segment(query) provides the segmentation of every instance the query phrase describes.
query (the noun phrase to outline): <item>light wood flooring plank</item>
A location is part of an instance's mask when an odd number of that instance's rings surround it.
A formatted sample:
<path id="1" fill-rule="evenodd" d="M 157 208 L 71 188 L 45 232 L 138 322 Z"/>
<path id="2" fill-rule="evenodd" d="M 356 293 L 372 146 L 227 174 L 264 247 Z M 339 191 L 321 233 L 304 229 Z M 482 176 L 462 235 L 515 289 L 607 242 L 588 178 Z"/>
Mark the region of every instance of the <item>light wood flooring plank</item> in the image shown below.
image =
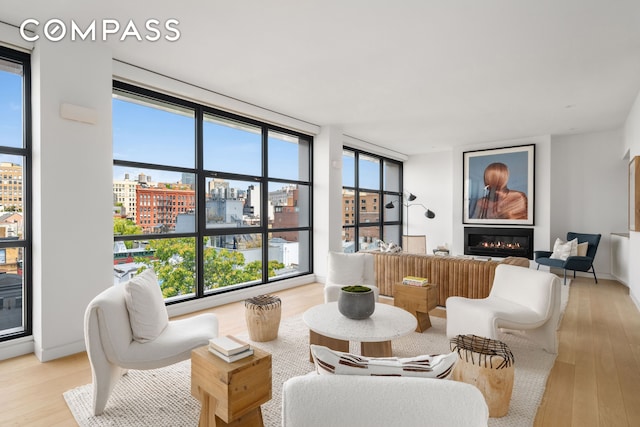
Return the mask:
<path id="1" fill-rule="evenodd" d="M 549 425 L 560 426 L 569 426 L 571 423 L 571 413 L 565 410 L 565 404 L 560 403 L 567 399 L 571 400 L 573 389 L 572 385 L 575 377 L 573 365 L 561 362 L 556 362 L 553 367 L 547 383 L 547 391 L 543 397 L 545 404 L 544 409 L 542 405 L 537 414 L 535 426 L 545 426 Z"/>
<path id="2" fill-rule="evenodd" d="M 615 323 L 616 315 L 608 304 L 603 304 L 607 295 L 611 295 L 610 289 L 606 295 L 603 286 L 592 285 L 593 289 L 591 296 L 591 308 L 593 317 L 592 328 L 594 335 L 593 345 L 594 349 L 598 401 L 599 419 L 601 425 L 608 425 L 622 427 L 628 425 L 624 408 L 621 389 L 614 358 L 614 348 L 611 341 L 609 325 Z"/>
<path id="3" fill-rule="evenodd" d="M 584 283 L 574 287 L 572 303 L 576 310 L 572 313 L 576 321 L 576 339 L 574 349 L 575 377 L 573 385 L 572 419 L 571 426 L 576 427 L 597 427 L 599 415 L 598 409 L 597 388 L 595 369 L 594 342 L 592 323 L 591 302 L 589 284 Z"/>
<path id="4" fill-rule="evenodd" d="M 640 365 L 634 352 L 633 337 L 637 338 L 636 334 L 628 330 L 625 325 L 630 319 L 632 324 L 638 326 L 637 322 L 632 321 L 633 318 L 631 309 L 635 310 L 635 305 L 628 305 L 629 299 L 624 292 L 616 292 L 610 300 L 611 308 L 611 319 L 607 322 L 609 334 L 612 343 L 614 343 L 614 358 L 617 371 L 623 402 L 629 425 L 633 425 L 632 421 L 640 419 L 640 394 L 638 384 L 640 384 Z"/>

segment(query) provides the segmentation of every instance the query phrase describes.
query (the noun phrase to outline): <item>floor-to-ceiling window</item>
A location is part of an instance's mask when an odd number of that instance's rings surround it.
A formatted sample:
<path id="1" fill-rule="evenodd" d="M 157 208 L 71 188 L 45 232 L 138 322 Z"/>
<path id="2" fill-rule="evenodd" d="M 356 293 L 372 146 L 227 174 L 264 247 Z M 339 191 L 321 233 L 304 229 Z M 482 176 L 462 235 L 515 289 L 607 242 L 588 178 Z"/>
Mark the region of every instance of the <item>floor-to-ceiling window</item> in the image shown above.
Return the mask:
<path id="1" fill-rule="evenodd" d="M 114 81 L 113 109 L 114 197 L 114 266 L 116 282 L 124 282 L 144 268 L 153 268 L 157 273 L 164 296 L 169 302 L 200 297 L 304 274 L 312 272 L 312 242 L 311 193 L 312 137 L 255 120 Z"/>
<path id="2" fill-rule="evenodd" d="M 0 341 L 31 335 L 31 258 L 30 165 L 31 154 L 30 107 L 30 62 L 29 55 L 0 47 Z"/>
<path id="3" fill-rule="evenodd" d="M 402 190 L 402 163 L 395 160 L 364 152 L 356 149 L 345 147 L 343 151 L 342 222 L 343 226 L 342 234 L 343 252 L 349 252 L 376 249 L 380 240 L 400 244 L 401 235 L 402 203 L 393 203 L 393 208 L 389 203 L 401 200 Z"/>

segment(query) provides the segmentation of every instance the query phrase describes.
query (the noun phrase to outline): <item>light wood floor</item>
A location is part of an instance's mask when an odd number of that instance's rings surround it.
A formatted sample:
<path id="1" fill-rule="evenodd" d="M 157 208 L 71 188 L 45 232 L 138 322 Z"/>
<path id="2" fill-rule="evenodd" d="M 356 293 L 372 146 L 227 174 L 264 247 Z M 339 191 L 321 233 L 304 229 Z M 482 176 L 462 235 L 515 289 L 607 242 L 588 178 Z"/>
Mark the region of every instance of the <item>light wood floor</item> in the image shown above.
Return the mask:
<path id="1" fill-rule="evenodd" d="M 598 286 L 585 277 L 572 281 L 569 303 L 560 328 L 560 349 L 535 421 L 535 427 L 581 426 L 640 426 L 640 314 L 628 296 L 628 289 L 615 281 L 601 280 Z M 75 422 L 62 396 L 63 391 L 91 382 L 90 368 L 85 352 L 41 364 L 34 355 L 27 355 L 0 362 L 0 426 L 76 426 Z M 313 284 L 277 293 L 283 301 L 283 317 L 298 315 L 313 305 L 323 302 L 322 284 Z M 220 316 L 220 334 L 234 334 L 246 331 L 243 303 L 234 303 L 208 310 Z M 437 309 L 430 314 L 444 317 L 443 310 Z"/>

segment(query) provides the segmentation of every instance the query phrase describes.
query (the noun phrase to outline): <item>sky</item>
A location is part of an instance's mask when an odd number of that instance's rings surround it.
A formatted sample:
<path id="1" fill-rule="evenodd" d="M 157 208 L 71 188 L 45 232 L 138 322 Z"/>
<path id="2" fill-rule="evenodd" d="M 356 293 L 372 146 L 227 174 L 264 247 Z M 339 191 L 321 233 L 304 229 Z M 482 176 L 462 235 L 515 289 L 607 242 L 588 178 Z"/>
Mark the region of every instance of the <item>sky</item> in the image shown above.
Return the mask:
<path id="1" fill-rule="evenodd" d="M 368 157 L 365 155 L 360 155 L 359 160 L 359 188 L 364 188 L 374 190 L 380 190 L 380 164 L 377 158 Z M 355 157 L 352 155 L 343 155 L 343 186 L 351 187 L 355 187 Z"/>
<path id="2" fill-rule="evenodd" d="M 114 98 L 113 103 L 113 133 L 114 159 L 150 163 L 161 165 L 190 168 L 195 168 L 195 124 L 194 113 L 186 110 L 170 112 L 162 109 Z M 262 175 L 261 164 L 261 137 L 258 128 L 251 128 L 243 124 L 243 129 L 212 120 L 205 120 L 203 132 L 204 140 L 204 168 L 208 170 L 258 176 Z M 268 140 L 269 148 L 269 175 L 274 178 L 308 180 L 308 176 L 298 176 L 298 150 L 305 146 L 286 141 L 273 134 Z M 150 171 L 153 181 L 163 181 L 174 182 L 179 174 Z M 113 171 L 119 173 L 114 179 L 123 179 L 121 168 Z M 131 179 L 141 171 L 130 169 Z"/>
<path id="3" fill-rule="evenodd" d="M 22 77 L 19 75 L 0 70 L 0 145 L 14 147 L 22 147 Z"/>
<path id="4" fill-rule="evenodd" d="M 195 168 L 195 124 L 192 111 L 190 117 L 185 110 L 179 114 L 113 98 L 113 143 L 115 159 L 189 168 Z M 205 122 L 204 131 L 205 146 L 204 159 L 206 170 L 261 176 L 261 139 L 259 133 L 239 129 L 210 120 Z M 22 76 L 0 69 L 0 146 L 22 147 Z M 285 179 L 308 180 L 308 175 L 298 176 L 298 150 L 303 146 L 272 135 L 269 139 L 269 163 L 270 177 Z M 154 171 L 126 170 L 132 178 L 142 172 L 151 174 L 154 181 L 174 182 L 180 178 L 180 174 Z M 0 160 L 21 163 L 21 157 L 0 155 Z M 124 169 L 114 167 L 114 179 L 123 179 Z"/>
<path id="5" fill-rule="evenodd" d="M 165 166 L 195 168 L 195 128 L 194 113 L 186 110 L 175 112 L 127 101 L 114 97 L 112 102 L 113 108 L 113 147 L 114 159 L 149 163 Z M 259 127 L 251 129 L 245 124 L 229 126 L 212 118 L 204 123 L 204 167 L 208 170 L 258 176 L 262 175 L 261 140 Z M 0 69 L 0 146 L 21 147 L 23 135 L 22 128 L 22 76 Z M 308 168 L 299 173 L 299 156 L 304 157 L 305 144 L 296 144 L 296 139 L 273 133 L 268 137 L 269 155 L 269 178 L 310 180 Z M 124 174 L 129 173 L 132 180 L 140 173 L 150 174 L 154 182 L 177 182 L 182 178 L 180 173 L 152 170 L 145 170 L 116 167 L 114 171 L 114 180 L 124 179 Z M 0 155 L 0 160 L 21 164 L 21 156 Z M 239 188 L 245 190 L 250 182 L 236 182 Z"/>

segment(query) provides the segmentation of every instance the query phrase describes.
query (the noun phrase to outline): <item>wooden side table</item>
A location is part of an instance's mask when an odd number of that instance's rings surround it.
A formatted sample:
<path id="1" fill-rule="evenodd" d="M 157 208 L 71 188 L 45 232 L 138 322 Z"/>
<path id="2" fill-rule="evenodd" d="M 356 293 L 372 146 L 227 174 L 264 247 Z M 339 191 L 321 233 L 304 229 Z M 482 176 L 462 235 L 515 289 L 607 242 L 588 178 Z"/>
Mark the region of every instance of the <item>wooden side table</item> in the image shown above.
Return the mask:
<path id="1" fill-rule="evenodd" d="M 272 396 L 272 365 L 271 354 L 257 348 L 253 347 L 254 354 L 238 361 L 229 363 L 208 352 L 208 345 L 193 350 L 191 356 L 191 394 L 202 403 L 202 407 L 199 422 L 199 427 L 230 426 L 264 426 L 260 405 L 270 400 Z"/>
<path id="2" fill-rule="evenodd" d="M 429 284 L 426 286 L 416 286 L 401 284 L 394 284 L 393 290 L 394 294 L 394 305 L 403 309 L 413 314 L 417 320 L 416 332 L 422 332 L 432 326 L 430 320 L 428 312 L 437 307 L 437 284 Z"/>

